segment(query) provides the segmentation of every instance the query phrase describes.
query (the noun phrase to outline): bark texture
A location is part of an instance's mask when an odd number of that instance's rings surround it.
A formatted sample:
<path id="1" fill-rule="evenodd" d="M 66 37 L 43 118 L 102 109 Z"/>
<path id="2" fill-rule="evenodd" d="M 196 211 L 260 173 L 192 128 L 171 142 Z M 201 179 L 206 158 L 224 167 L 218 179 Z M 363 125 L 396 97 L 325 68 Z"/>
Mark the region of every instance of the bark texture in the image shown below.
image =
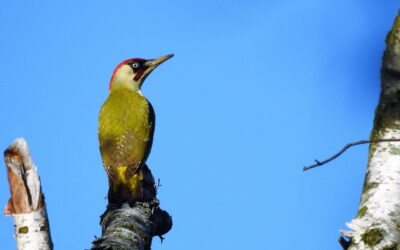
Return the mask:
<path id="1" fill-rule="evenodd" d="M 107 209 L 101 217 L 102 237 L 95 239 L 93 242 L 92 250 L 123 250 L 144 250 L 151 249 L 152 236 L 160 236 L 162 240 L 162 235 L 168 232 L 172 226 L 172 218 L 167 212 L 159 208 L 159 202 L 156 198 L 157 185 L 155 184 L 154 179 L 148 167 L 144 166 L 143 170 L 144 176 L 142 183 L 143 191 L 143 198 L 135 201 L 130 204 L 126 202 L 122 204 L 111 204 L 110 200 L 118 200 L 115 197 L 118 193 L 113 193 L 111 187 L 109 193 L 109 201 Z M 111 195 L 114 199 L 110 199 Z"/>
<path id="2" fill-rule="evenodd" d="M 360 205 L 357 216 L 347 225 L 352 231 L 341 231 L 342 234 L 350 240 L 340 240 L 344 249 L 370 249 L 379 250 L 400 249 L 400 142 L 382 142 L 370 144 L 369 153 L 369 158 Z M 381 72 L 381 91 L 380 100 L 376 111 L 373 130 L 371 134 L 371 140 L 400 138 L 400 11 L 392 28 L 387 37 L 386 43 L 387 47 L 383 57 L 383 62 Z"/>
<path id="3" fill-rule="evenodd" d="M 37 169 L 31 158 L 28 146 L 24 139 L 17 139 L 4 153 L 5 160 L 11 194 L 11 197 L 4 211 L 5 215 L 13 215 L 14 219 L 15 236 L 17 244 L 17 249 L 22 250 L 33 250 L 31 249 L 46 250 L 53 249 L 53 245 L 51 239 L 48 220 L 43 193 L 41 191 L 41 187 Z"/>

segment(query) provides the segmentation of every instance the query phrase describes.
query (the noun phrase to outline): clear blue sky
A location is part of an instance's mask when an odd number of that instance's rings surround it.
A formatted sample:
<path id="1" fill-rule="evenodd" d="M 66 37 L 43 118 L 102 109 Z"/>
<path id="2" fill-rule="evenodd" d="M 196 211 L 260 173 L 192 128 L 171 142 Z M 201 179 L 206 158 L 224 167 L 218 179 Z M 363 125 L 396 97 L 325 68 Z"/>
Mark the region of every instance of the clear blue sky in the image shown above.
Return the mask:
<path id="1" fill-rule="evenodd" d="M 155 177 L 161 179 L 162 186 L 159 191 L 161 206 L 173 216 L 174 225 L 163 244 L 155 237 L 152 248 L 157 250 L 250 249 L 291 249 L 320 250 L 341 249 L 337 242 L 340 229 L 356 214 L 367 161 L 367 145 L 354 148 L 328 166 L 309 172 L 302 172 L 302 166 L 327 157 L 349 142 L 368 138 L 379 94 L 379 73 L 385 37 L 400 6 L 397 0 L 375 1 L 348 0 L 262 1 L 230 1 L 226 0 L 186 1 L 180 0 L 158 1 L 5 1 L 0 4 L 0 115 L 0 150 L 4 150 L 17 137 L 26 137 L 39 172 L 46 199 L 55 249 L 88 249 L 95 235 L 100 236 L 99 218 L 106 206 L 107 179 L 101 163 L 97 139 L 97 118 L 99 109 L 108 94 L 108 81 L 115 66 L 124 59 L 135 57 L 152 58 L 171 53 L 176 56 L 155 70 L 143 85 L 143 92 L 153 104 L 157 118 L 153 149 L 148 162 Z M 14 249 L 12 217 L 0 216 L 0 249 Z M 4 166 L 1 162 L 0 181 L 0 206 L 4 207 L 9 197 Z"/>

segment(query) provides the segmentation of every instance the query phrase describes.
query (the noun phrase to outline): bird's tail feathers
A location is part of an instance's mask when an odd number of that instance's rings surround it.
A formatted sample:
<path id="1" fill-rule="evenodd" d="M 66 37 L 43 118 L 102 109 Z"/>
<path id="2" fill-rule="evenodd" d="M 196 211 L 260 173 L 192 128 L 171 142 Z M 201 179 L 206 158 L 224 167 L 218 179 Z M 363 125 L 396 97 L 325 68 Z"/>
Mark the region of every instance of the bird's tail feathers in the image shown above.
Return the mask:
<path id="1" fill-rule="evenodd" d="M 143 179 L 143 172 L 138 167 L 136 171 L 131 171 L 132 167 L 124 166 L 119 166 L 114 173 L 110 178 L 110 187 L 115 195 L 120 195 L 124 197 L 129 196 L 126 198 L 133 199 L 138 199 L 142 198 L 143 192 L 141 182 Z"/>

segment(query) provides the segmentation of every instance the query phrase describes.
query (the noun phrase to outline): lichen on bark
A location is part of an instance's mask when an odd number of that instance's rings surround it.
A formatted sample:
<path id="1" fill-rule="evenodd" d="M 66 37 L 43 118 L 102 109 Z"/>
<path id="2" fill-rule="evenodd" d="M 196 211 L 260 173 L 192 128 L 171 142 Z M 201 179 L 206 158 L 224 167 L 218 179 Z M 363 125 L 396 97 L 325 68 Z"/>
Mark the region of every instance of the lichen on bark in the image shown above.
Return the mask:
<path id="1" fill-rule="evenodd" d="M 360 205 L 357 215 L 351 222 L 347 224 L 351 231 L 342 231 L 342 234 L 350 240 L 345 249 L 394 249 L 400 244 L 400 231 L 398 225 L 400 225 L 400 142 L 382 142 L 370 144 L 368 163 Z M 386 39 L 386 43 L 387 47 L 384 53 L 381 74 L 381 89 L 380 100 L 375 113 L 374 126 L 370 140 L 389 139 L 400 138 L 400 11 L 396 18 L 393 26 Z"/>
<path id="2" fill-rule="evenodd" d="M 157 236 L 161 237 L 171 229 L 172 225 L 172 219 L 170 215 L 159 207 L 159 201 L 156 197 L 157 189 L 154 179 L 149 168 L 145 165 L 143 169 L 144 178 L 142 184 L 144 190 L 142 198 L 132 203 L 126 202 L 122 204 L 115 204 L 109 203 L 106 210 L 101 217 L 100 223 L 102 227 L 102 236 L 94 240 L 91 250 L 120 249 L 147 250 L 151 248 L 152 237 Z"/>

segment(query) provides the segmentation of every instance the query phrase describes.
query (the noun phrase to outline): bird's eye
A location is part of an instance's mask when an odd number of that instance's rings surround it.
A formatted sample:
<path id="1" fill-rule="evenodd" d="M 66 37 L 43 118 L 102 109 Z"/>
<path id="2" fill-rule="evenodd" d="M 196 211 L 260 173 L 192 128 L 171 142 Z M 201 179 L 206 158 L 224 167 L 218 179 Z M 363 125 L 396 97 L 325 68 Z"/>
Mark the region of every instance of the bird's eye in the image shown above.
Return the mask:
<path id="1" fill-rule="evenodd" d="M 140 66 L 138 62 L 134 62 L 132 65 L 132 67 L 136 69 L 136 68 L 140 68 L 138 67 Z"/>

